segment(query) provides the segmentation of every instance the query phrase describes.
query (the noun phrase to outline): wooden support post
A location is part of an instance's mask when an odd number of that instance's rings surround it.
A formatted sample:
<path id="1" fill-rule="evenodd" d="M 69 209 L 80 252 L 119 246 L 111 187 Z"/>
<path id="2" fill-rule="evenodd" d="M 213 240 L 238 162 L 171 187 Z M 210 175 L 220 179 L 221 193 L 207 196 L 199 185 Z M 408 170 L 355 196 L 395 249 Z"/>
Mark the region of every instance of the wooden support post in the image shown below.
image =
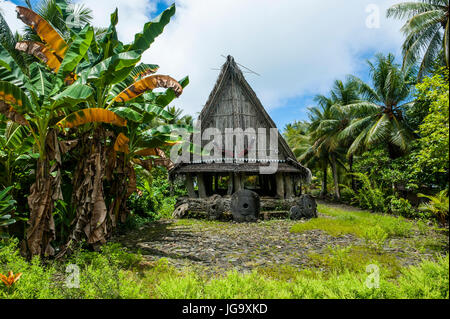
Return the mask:
<path id="1" fill-rule="evenodd" d="M 199 173 L 201 174 L 198 174 L 197 179 L 199 195 L 200 198 L 205 198 L 207 197 L 206 192 L 205 181 L 203 173 Z"/>
<path id="2" fill-rule="evenodd" d="M 239 173 L 235 173 L 233 174 L 234 178 L 234 192 L 236 192 L 242 189 L 241 175 Z"/>
<path id="3" fill-rule="evenodd" d="M 187 189 L 188 195 L 191 198 L 196 198 L 197 196 L 194 189 L 194 185 L 193 181 L 192 176 L 189 172 L 187 175 L 186 173 L 186 177 L 185 184 Z"/>
<path id="4" fill-rule="evenodd" d="M 284 199 L 284 193 L 285 195 L 284 186 L 284 182 L 283 173 L 277 173 L 276 176 L 276 193 L 278 198 L 283 199 Z"/>
<path id="5" fill-rule="evenodd" d="M 219 174 L 215 174 L 214 179 L 214 192 L 217 193 L 218 193 L 219 189 L 219 182 L 220 176 Z"/>
<path id="6" fill-rule="evenodd" d="M 205 186 L 206 196 L 211 196 L 211 195 L 213 192 L 213 175 L 206 173 L 207 174 L 203 174 L 203 177 Z"/>
<path id="7" fill-rule="evenodd" d="M 286 199 L 293 198 L 295 194 L 294 193 L 294 186 L 292 177 L 290 174 L 286 174 L 284 177 L 284 181 L 285 183 L 284 188 L 285 186 L 285 197 Z"/>
<path id="8" fill-rule="evenodd" d="M 284 181 L 285 197 L 286 199 L 294 197 L 293 182 L 292 178 L 290 174 L 285 174 L 284 177 Z"/>
<path id="9" fill-rule="evenodd" d="M 233 193 L 233 174 L 231 173 L 230 172 L 228 182 L 227 195 L 232 195 Z"/>

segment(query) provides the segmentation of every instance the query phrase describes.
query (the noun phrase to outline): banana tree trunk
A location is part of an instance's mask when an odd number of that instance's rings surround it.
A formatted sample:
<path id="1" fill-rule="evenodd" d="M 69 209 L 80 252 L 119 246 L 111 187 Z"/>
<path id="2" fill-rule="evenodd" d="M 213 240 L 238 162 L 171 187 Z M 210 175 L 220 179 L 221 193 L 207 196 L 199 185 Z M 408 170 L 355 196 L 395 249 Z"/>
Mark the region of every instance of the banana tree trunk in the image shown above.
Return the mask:
<path id="1" fill-rule="evenodd" d="M 30 257 L 35 256 L 50 256 L 54 254 L 54 250 L 50 244 L 55 238 L 55 226 L 52 213 L 54 203 L 52 197 L 53 193 L 52 182 L 52 178 L 49 172 L 49 162 L 45 159 L 39 159 L 37 163 L 36 172 L 36 181 L 32 185 L 30 189 L 30 194 L 27 199 L 29 204 L 30 214 L 26 236 L 26 249 L 25 253 Z"/>
<path id="2" fill-rule="evenodd" d="M 117 161 L 114 161 L 115 166 L 110 166 L 108 170 L 115 173 L 110 175 L 111 183 L 111 188 L 110 193 L 113 199 L 108 211 L 108 215 L 111 221 L 109 225 L 108 231 L 112 232 L 117 225 L 118 222 L 125 222 L 129 212 L 128 208 L 126 206 L 126 201 L 131 194 L 136 190 L 136 177 L 134 169 L 129 162 L 126 161 L 125 154 L 121 153 L 118 157 Z"/>
<path id="3" fill-rule="evenodd" d="M 339 181 L 337 169 L 336 160 L 334 153 L 332 156 L 331 154 L 331 164 L 333 176 L 335 193 L 335 198 L 339 200 L 341 198 L 340 194 Z"/>
<path id="4" fill-rule="evenodd" d="M 28 225 L 25 244 L 23 247 L 24 253 L 30 257 L 38 255 L 43 256 L 54 256 L 54 250 L 50 243 L 56 238 L 54 221 L 52 213 L 55 201 L 63 199 L 61 189 L 61 179 L 60 168 L 62 163 L 61 158 L 61 153 L 71 148 L 64 143 L 58 140 L 57 131 L 52 129 L 45 133 L 43 131 L 41 144 L 40 157 L 37 162 L 36 171 L 36 181 L 32 185 L 30 189 L 30 194 L 27 199 L 30 211 L 30 217 L 28 221 Z M 54 165 L 50 166 L 50 161 L 54 161 Z"/>
<path id="5" fill-rule="evenodd" d="M 106 154 L 107 148 L 105 144 L 107 133 L 103 128 L 97 127 L 92 135 L 86 134 L 82 139 L 80 151 L 80 158 L 74 172 L 73 183 L 72 203 L 76 208 L 76 216 L 73 222 L 74 227 L 66 244 L 57 256 L 59 258 L 72 252 L 83 238 L 87 238 L 87 243 L 96 249 L 101 245 L 106 243 L 108 216 L 104 196 L 103 183 L 105 175 L 106 161 Z"/>

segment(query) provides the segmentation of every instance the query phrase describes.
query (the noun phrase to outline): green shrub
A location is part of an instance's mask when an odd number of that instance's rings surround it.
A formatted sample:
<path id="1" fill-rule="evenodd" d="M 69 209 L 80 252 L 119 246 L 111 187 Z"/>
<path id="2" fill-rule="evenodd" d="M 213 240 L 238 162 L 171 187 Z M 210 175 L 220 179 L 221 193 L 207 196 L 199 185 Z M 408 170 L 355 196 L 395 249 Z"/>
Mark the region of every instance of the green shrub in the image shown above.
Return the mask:
<path id="1" fill-rule="evenodd" d="M 363 233 L 362 238 L 365 240 L 369 247 L 372 247 L 376 249 L 382 249 L 388 237 L 388 234 L 382 228 L 378 226 L 373 226 L 375 227 L 370 227 L 365 229 Z"/>
<path id="2" fill-rule="evenodd" d="M 392 196 L 388 197 L 388 210 L 395 215 L 410 218 L 423 218 L 425 219 L 430 217 L 430 214 L 426 214 L 415 209 L 408 200 L 400 197 L 395 196 Z"/>
<path id="3" fill-rule="evenodd" d="M 184 187 L 179 185 L 174 185 L 175 194 L 171 195 L 169 182 L 167 176 L 167 172 L 165 168 L 155 167 L 150 174 L 141 169 L 136 176 L 138 176 L 137 185 L 138 191 L 131 195 L 127 201 L 127 205 L 135 216 L 139 216 L 146 219 L 148 221 L 152 221 L 161 218 L 170 218 L 174 208 L 177 198 L 186 194 Z"/>
<path id="4" fill-rule="evenodd" d="M 353 204 L 356 204 L 360 207 L 364 209 L 369 209 L 373 211 L 381 212 L 385 211 L 385 195 L 381 188 L 378 187 L 375 181 L 371 180 L 368 175 L 361 173 L 353 173 L 349 175 L 354 175 L 358 179 L 361 184 L 356 192 L 351 189 L 345 185 L 341 185 L 346 194 L 346 198 L 348 197 L 353 198 L 349 201 Z"/>
<path id="5" fill-rule="evenodd" d="M 436 195 L 432 196 L 421 194 L 418 195 L 421 197 L 427 198 L 431 201 L 428 203 L 424 203 L 419 206 L 420 210 L 433 214 L 442 224 L 446 224 L 448 220 L 449 206 L 449 199 L 447 190 L 443 190 Z"/>
<path id="6" fill-rule="evenodd" d="M 16 201 L 12 197 L 9 193 L 12 188 L 11 186 L 0 191 L 0 238 L 8 236 L 5 230 L 8 225 L 15 223 L 15 219 L 11 215 L 15 208 Z"/>

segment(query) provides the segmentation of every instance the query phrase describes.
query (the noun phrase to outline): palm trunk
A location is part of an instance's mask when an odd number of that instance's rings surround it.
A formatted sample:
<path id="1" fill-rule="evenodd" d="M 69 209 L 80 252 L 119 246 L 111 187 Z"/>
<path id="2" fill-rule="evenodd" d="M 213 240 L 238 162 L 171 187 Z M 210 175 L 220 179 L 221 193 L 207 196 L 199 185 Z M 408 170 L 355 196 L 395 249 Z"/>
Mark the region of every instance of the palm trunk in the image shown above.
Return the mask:
<path id="1" fill-rule="evenodd" d="M 353 174 L 353 165 L 354 159 L 353 155 L 350 155 L 349 160 L 349 171 L 351 175 L 351 187 L 354 192 L 356 192 L 356 180 L 354 175 Z"/>
<path id="2" fill-rule="evenodd" d="M 320 195 L 321 197 L 325 197 L 327 194 L 327 170 L 328 166 L 326 162 L 324 162 L 323 173 L 322 183 L 322 187 Z"/>
<path id="3" fill-rule="evenodd" d="M 333 176 L 335 192 L 335 198 L 338 200 L 340 200 L 340 192 L 338 175 L 336 161 L 335 155 L 333 153 L 331 156 L 331 164 Z"/>

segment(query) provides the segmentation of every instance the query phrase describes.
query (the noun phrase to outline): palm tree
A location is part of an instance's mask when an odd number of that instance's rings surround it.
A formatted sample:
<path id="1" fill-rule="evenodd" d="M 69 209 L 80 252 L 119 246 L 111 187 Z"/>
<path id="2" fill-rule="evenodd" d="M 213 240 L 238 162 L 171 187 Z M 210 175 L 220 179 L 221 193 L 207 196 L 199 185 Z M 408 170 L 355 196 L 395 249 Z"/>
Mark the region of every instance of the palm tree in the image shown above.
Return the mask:
<path id="1" fill-rule="evenodd" d="M 308 134 L 309 130 L 309 123 L 305 121 L 295 121 L 294 123 L 290 123 L 286 125 L 283 134 L 288 144 L 292 150 L 295 156 L 298 158 L 310 147 L 310 138 Z"/>
<path id="2" fill-rule="evenodd" d="M 345 167 L 342 159 L 345 147 L 349 145 L 348 139 L 343 139 L 339 137 L 339 133 L 347 127 L 350 122 L 350 116 L 344 111 L 343 106 L 359 102 L 358 85 L 353 81 L 344 82 L 336 80 L 330 93 L 330 97 L 319 95 L 315 97 L 315 101 L 319 103 L 319 107 L 310 108 L 311 116 L 310 137 L 312 140 L 311 148 L 303 155 L 302 159 L 310 158 L 313 153 L 320 161 L 323 171 L 324 176 L 322 188 L 322 194 L 326 194 L 326 174 L 328 163 L 330 164 L 334 183 L 335 197 L 340 200 L 339 175 L 339 171 L 338 166 Z M 352 166 L 352 156 L 350 156 L 350 166 Z"/>
<path id="3" fill-rule="evenodd" d="M 333 137 L 323 134 L 322 127 L 324 123 L 332 117 L 331 108 L 334 104 L 333 100 L 322 95 L 316 95 L 315 100 L 319 105 L 309 108 L 310 114 L 309 112 L 310 123 L 308 135 L 308 139 L 304 139 L 303 147 L 305 148 L 304 153 L 298 159 L 307 166 L 311 168 L 315 167 L 321 170 L 323 174 L 321 191 L 320 196 L 323 197 L 327 195 L 327 178 L 328 166 L 331 165 L 335 186 L 335 195 L 339 200 L 340 194 L 338 184 L 337 167 L 336 163 L 338 155 L 335 153 L 341 150 L 333 146 Z"/>
<path id="4" fill-rule="evenodd" d="M 447 67 L 449 64 L 449 39 L 448 35 L 449 21 L 449 0 L 421 0 L 413 2 L 405 2 L 394 5 L 387 10 L 387 17 L 392 17 L 400 19 L 404 18 L 409 19 L 401 29 L 406 37 L 403 47 L 403 54 L 404 56 L 403 65 L 408 66 L 413 64 L 422 58 L 418 75 L 420 79 L 425 71 L 430 69 L 436 58 L 444 56 Z"/>
<path id="5" fill-rule="evenodd" d="M 397 158 L 408 150 L 409 144 L 413 137 L 412 130 L 407 126 L 402 113 L 413 103 L 411 95 L 415 80 L 415 70 L 410 67 L 403 69 L 398 65 L 394 63 L 394 57 L 391 53 L 386 56 L 377 53 L 375 64 L 368 61 L 372 83 L 372 86 L 353 76 L 349 77 L 358 84 L 363 101 L 343 106 L 343 110 L 352 118 L 351 123 L 339 135 L 339 139 L 353 139 L 346 155 L 351 155 L 378 144 L 383 144 L 387 146 L 391 158 Z"/>
<path id="6" fill-rule="evenodd" d="M 82 4 L 76 4 L 71 0 L 42 0 L 33 8 L 30 1 L 27 0 L 26 3 L 28 8 L 34 11 L 53 26 L 53 28 L 59 32 L 65 40 L 69 40 L 73 33 L 81 30 L 84 25 L 92 22 L 92 10 L 86 7 Z M 25 40 L 40 41 L 39 37 L 30 26 L 26 26 L 24 36 Z"/>

